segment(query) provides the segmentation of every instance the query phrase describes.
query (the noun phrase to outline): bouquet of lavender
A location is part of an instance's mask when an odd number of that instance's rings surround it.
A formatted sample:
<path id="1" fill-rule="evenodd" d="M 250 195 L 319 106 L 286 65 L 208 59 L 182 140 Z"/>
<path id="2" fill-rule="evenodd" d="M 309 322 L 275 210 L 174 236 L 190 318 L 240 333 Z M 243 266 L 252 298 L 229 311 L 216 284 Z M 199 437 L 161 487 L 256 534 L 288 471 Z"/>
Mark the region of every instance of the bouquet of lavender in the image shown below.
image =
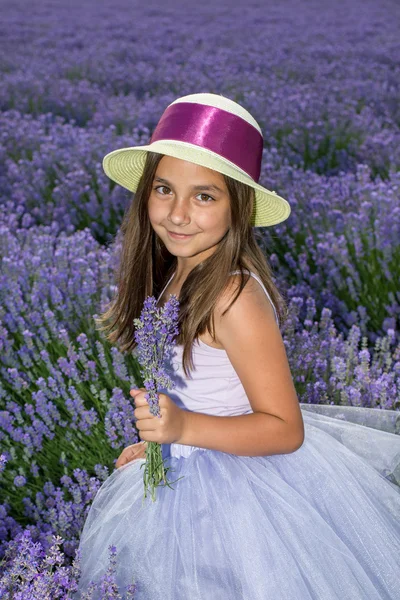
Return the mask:
<path id="1" fill-rule="evenodd" d="M 140 371 L 146 391 L 145 397 L 150 407 L 150 413 L 154 416 L 161 418 L 159 403 L 158 390 L 162 388 L 172 389 L 173 384 L 169 375 L 166 370 L 166 360 L 171 354 L 173 341 L 178 334 L 178 328 L 177 323 L 179 311 L 179 302 L 176 295 L 172 295 L 163 307 L 157 307 L 157 300 L 152 296 L 148 296 L 145 300 L 140 318 L 134 320 L 136 330 L 134 335 L 138 350 L 137 358 L 141 367 Z M 147 496 L 147 490 L 151 491 L 152 500 L 155 501 L 155 488 L 163 482 L 170 487 L 172 482 L 168 482 L 166 476 L 169 468 L 165 468 L 160 444 L 156 442 L 148 442 L 146 450 L 146 458 L 144 474 L 144 500 Z"/>

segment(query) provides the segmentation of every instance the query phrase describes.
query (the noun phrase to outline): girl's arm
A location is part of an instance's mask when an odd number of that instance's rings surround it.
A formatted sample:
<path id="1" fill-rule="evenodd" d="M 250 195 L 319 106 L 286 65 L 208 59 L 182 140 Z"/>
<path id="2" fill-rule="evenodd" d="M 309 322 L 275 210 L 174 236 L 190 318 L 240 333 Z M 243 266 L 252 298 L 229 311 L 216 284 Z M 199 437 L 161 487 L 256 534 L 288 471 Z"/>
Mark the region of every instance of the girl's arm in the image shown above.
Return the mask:
<path id="1" fill-rule="evenodd" d="M 293 382 L 282 338 L 274 316 L 272 305 L 259 284 L 254 278 L 250 278 L 236 301 L 223 317 L 222 313 L 228 305 L 231 294 L 226 291 L 217 306 L 215 313 L 216 339 L 224 348 L 233 366 L 241 381 L 253 410 L 252 414 L 226 417 L 214 416 L 189 411 L 185 411 L 185 424 L 183 434 L 178 443 L 217 450 L 242 456 L 261 456 L 294 452 L 301 446 L 304 440 L 304 425 L 299 403 Z M 231 278 L 233 287 L 237 286 L 239 278 L 236 276 Z"/>
<path id="2" fill-rule="evenodd" d="M 184 435 L 177 442 L 181 444 L 216 450 L 240 456 L 261 456 L 290 453 L 295 451 L 302 445 L 303 439 L 293 432 L 286 422 L 272 415 L 260 412 L 244 415 L 223 417 L 203 414 L 189 411 L 185 411 L 185 424 Z"/>

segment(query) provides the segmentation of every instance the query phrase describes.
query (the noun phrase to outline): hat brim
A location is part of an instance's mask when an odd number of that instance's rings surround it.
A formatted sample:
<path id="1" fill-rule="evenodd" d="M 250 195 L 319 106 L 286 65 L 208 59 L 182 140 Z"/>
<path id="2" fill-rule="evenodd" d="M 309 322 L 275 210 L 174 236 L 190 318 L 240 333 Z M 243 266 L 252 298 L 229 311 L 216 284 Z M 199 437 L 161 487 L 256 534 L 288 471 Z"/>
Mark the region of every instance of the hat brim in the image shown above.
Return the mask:
<path id="1" fill-rule="evenodd" d="M 105 156 L 102 163 L 104 171 L 109 178 L 129 191 L 136 192 L 140 180 L 143 173 L 148 151 L 159 153 L 191 162 L 218 171 L 255 189 L 255 200 L 251 223 L 255 227 L 269 226 L 279 224 L 289 217 L 291 210 L 289 203 L 282 197 L 258 184 L 248 175 L 234 164 L 209 150 L 186 142 L 171 140 L 160 140 L 148 145 L 116 149 Z"/>

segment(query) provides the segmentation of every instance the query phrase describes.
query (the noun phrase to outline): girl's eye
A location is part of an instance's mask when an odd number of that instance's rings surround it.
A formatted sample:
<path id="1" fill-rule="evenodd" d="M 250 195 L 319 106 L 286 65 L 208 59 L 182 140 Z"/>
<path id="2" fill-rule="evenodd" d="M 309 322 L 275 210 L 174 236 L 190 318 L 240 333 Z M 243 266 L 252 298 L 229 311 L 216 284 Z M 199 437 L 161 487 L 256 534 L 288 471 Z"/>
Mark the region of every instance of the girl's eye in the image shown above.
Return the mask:
<path id="1" fill-rule="evenodd" d="M 203 193 L 198 195 L 203 196 L 204 196 L 212 201 L 214 201 L 214 198 L 210 196 L 209 196 L 206 194 Z M 207 203 L 208 201 L 209 200 L 205 201 Z"/>
<path id="2" fill-rule="evenodd" d="M 204 193 L 200 194 L 197 195 L 199 196 L 204 196 L 208 199 L 206 200 L 201 200 L 201 202 L 206 203 L 210 202 L 209 201 L 209 200 L 213 201 L 216 200 L 212 197 Z M 154 188 L 156 191 L 163 189 L 170 189 L 166 186 L 162 185 Z M 160 195 L 165 195 L 164 193 L 158 192 L 162 194 Z"/>
<path id="3" fill-rule="evenodd" d="M 170 189 L 165 186 L 161 185 L 162 186 L 158 186 L 153 189 L 157 191 L 163 188 L 166 189 Z M 162 195 L 164 195 L 163 193 Z"/>

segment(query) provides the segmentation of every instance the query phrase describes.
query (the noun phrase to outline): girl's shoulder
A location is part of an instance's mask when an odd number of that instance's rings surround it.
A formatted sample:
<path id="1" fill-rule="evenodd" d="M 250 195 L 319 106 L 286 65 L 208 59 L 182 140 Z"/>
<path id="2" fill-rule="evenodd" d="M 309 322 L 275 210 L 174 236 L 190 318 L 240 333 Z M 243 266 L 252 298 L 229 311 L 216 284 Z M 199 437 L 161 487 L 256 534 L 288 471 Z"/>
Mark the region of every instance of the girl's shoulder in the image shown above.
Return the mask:
<path id="1" fill-rule="evenodd" d="M 265 286 L 261 278 L 255 269 L 249 270 L 247 268 L 245 272 L 251 275 L 235 301 L 239 303 L 238 308 L 242 305 L 248 310 L 256 307 L 263 306 L 266 314 L 270 314 L 273 309 L 273 316 L 278 323 L 277 312 L 270 295 Z M 222 317 L 224 312 L 230 307 L 239 290 L 241 281 L 240 271 L 232 271 L 229 278 L 229 282 L 221 294 L 217 302 L 215 309 L 215 313 L 218 318 Z"/>

